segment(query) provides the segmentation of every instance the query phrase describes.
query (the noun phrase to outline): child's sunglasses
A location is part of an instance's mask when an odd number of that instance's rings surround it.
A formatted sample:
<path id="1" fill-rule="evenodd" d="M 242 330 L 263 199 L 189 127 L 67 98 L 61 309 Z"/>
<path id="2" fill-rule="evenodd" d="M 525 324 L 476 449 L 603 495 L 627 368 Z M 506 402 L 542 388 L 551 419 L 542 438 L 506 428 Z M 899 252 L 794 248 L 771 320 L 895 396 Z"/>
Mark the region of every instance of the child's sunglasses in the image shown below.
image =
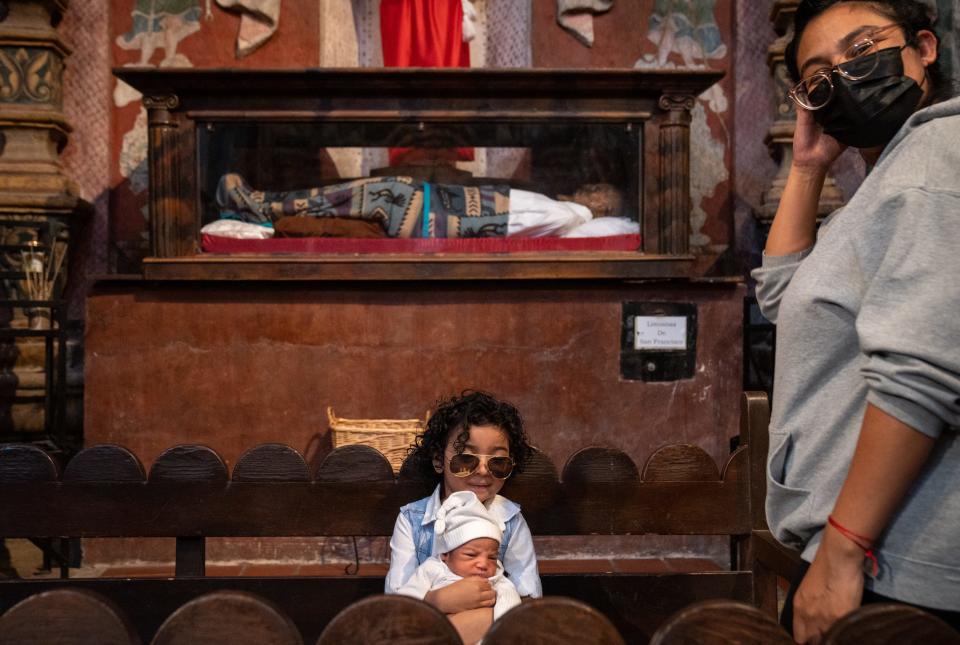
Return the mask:
<path id="1" fill-rule="evenodd" d="M 514 468 L 514 463 L 511 457 L 505 456 L 477 455 L 468 453 L 459 453 L 452 456 L 449 463 L 451 473 L 457 477 L 468 477 L 477 471 L 481 463 L 481 459 L 485 460 L 487 470 L 495 479 L 505 479 L 510 476 Z"/>

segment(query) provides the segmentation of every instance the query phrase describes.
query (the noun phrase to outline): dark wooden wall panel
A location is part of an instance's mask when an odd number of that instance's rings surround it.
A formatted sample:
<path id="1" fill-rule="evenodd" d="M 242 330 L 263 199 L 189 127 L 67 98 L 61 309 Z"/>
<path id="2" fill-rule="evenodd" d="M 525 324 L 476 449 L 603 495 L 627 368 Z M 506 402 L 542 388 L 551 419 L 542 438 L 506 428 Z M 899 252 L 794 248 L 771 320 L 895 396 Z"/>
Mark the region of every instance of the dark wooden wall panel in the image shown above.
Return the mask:
<path id="1" fill-rule="evenodd" d="M 678 282 L 628 284 L 611 281 L 410 283 L 349 285 L 284 283 L 215 285 L 139 282 L 99 284 L 87 302 L 85 426 L 87 444 L 106 442 L 123 445 L 139 457 L 148 471 L 162 451 L 181 442 L 211 446 L 232 468 L 246 449 L 267 442 L 285 443 L 303 454 L 312 474 L 332 448 L 325 408 L 330 405 L 345 418 L 421 418 L 437 398 L 471 386 L 487 389 L 515 403 L 524 415 L 531 440 L 558 466 L 583 447 L 595 444 L 622 450 L 639 466 L 663 444 L 682 442 L 701 446 L 718 465 L 726 462 L 729 438 L 737 433 L 741 372 L 742 285 Z M 693 379 L 662 383 L 622 381 L 619 366 L 621 306 L 624 301 L 691 302 L 698 306 L 697 370 Z M 86 553 L 97 558 L 95 544 Z"/>
<path id="2" fill-rule="evenodd" d="M 331 448 L 327 429 L 326 406 L 352 418 L 420 418 L 436 399 L 469 387 L 485 388 L 515 403 L 523 413 L 532 442 L 559 465 L 582 447 L 593 444 L 621 449 L 640 465 L 662 444 L 684 442 L 700 446 L 718 463 L 725 463 L 729 437 L 737 433 L 741 371 L 740 335 L 743 287 L 726 284 L 626 285 L 582 282 L 574 283 L 466 283 L 438 285 L 400 284 L 378 287 L 271 285 L 188 285 L 100 286 L 88 300 L 85 413 L 86 443 L 116 443 L 129 448 L 148 469 L 162 450 L 179 443 L 200 443 L 214 449 L 232 467 L 245 450 L 262 443 L 280 442 L 301 451 L 313 467 Z M 621 380 L 619 362 L 622 301 L 689 301 L 698 305 L 697 371 L 693 379 L 655 384 Z"/>

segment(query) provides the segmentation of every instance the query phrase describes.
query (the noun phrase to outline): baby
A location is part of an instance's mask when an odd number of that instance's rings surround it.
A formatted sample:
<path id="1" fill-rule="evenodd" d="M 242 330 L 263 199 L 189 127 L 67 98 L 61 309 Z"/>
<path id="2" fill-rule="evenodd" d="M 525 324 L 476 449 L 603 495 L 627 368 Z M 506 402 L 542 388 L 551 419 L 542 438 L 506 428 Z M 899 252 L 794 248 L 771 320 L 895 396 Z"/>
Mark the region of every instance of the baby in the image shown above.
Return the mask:
<path id="1" fill-rule="evenodd" d="M 398 589 L 399 593 L 423 599 L 429 591 L 444 587 L 464 578 L 474 576 L 486 578 L 497 596 L 493 611 L 493 620 L 497 619 L 507 611 L 521 602 L 515 585 L 504 575 L 503 565 L 497 560 L 503 527 L 490 515 L 473 491 L 461 491 L 450 494 L 438 510 L 435 526 L 438 556 L 430 557 L 421 564 L 407 583 Z"/>

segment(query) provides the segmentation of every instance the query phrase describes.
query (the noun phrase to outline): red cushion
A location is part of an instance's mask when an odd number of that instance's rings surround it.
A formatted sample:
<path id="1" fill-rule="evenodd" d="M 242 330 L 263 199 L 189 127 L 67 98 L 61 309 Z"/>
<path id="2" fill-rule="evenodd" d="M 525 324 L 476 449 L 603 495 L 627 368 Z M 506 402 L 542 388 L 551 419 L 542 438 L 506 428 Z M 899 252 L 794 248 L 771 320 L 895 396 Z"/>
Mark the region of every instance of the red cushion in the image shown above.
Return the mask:
<path id="1" fill-rule="evenodd" d="M 418 239 L 375 239 L 311 237 L 303 238 L 276 238 L 257 240 L 238 239 L 207 235 L 202 235 L 202 248 L 204 252 L 220 254 L 341 254 L 412 253 L 507 253 L 537 251 L 636 251 L 641 248 L 641 235 L 634 235 L 582 238 L 539 237 L 481 238 L 446 239 L 440 238 Z"/>

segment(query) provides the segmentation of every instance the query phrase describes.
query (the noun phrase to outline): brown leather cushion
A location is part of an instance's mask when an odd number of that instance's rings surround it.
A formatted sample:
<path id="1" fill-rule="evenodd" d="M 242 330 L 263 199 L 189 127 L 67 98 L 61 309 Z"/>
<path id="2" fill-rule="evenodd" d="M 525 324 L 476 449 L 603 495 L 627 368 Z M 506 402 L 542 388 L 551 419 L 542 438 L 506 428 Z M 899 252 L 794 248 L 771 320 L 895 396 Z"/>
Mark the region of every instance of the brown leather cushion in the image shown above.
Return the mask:
<path id="1" fill-rule="evenodd" d="M 310 217 L 289 216 L 280 218 L 274 222 L 274 227 L 277 237 L 327 237 L 350 238 L 387 238 L 386 232 L 382 226 L 376 222 L 357 219 L 336 217 Z"/>

